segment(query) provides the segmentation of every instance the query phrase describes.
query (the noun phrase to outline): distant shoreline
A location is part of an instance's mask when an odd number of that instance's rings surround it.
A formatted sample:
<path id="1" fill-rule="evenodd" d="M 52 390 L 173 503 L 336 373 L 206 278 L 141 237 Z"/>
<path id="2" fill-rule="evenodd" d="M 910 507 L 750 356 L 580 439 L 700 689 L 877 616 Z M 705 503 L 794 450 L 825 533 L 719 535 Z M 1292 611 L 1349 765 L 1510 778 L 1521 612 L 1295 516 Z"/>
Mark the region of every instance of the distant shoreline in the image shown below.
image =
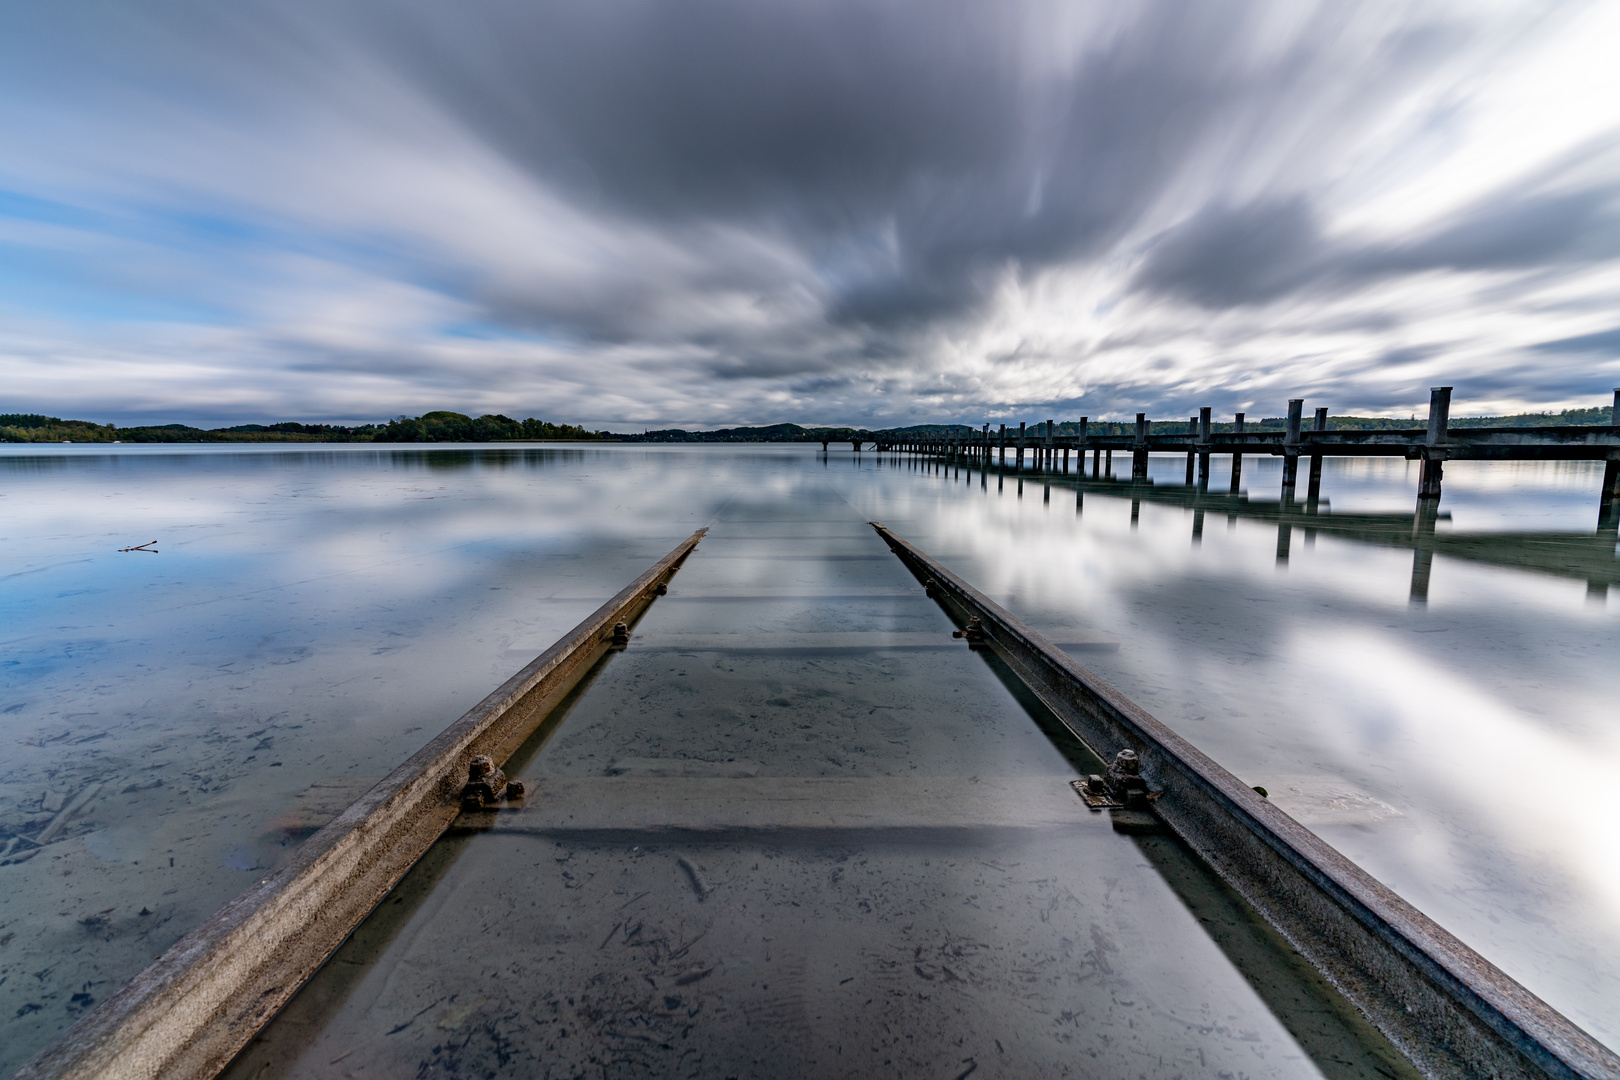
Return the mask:
<path id="1" fill-rule="evenodd" d="M 473 443 L 805 443 L 861 441 L 901 441 L 911 438 L 982 436 L 983 428 L 962 424 L 923 424 L 881 429 L 806 427 L 795 424 L 726 427 L 708 430 L 665 429 L 638 433 L 591 431 L 579 426 L 528 419 L 520 422 L 496 413 L 477 417 L 442 411 L 354 427 L 286 422 L 270 425 L 246 424 L 228 428 L 202 429 L 179 424 L 125 427 L 32 414 L 0 414 L 0 443 L 197 444 L 240 443 L 442 445 Z M 1451 418 L 1451 428 L 1574 426 L 1609 426 L 1612 416 L 1610 405 L 1550 412 Z M 1327 430 L 1412 430 L 1424 426 L 1419 418 L 1328 416 Z M 1092 421 L 1087 429 L 1093 434 L 1125 434 L 1135 429 L 1131 422 Z M 1244 429 L 1253 432 L 1283 430 L 1286 421 L 1281 416 L 1249 420 Z M 1077 435 L 1079 426 L 1072 420 L 1055 423 L 1055 435 Z M 1186 419 L 1174 418 L 1151 421 L 1156 428 L 1185 425 Z M 1215 422 L 1211 431 L 1230 432 L 1233 423 Z M 1039 435 L 1045 435 L 1043 422 L 1029 425 Z M 992 430 L 992 438 L 1000 438 L 999 423 Z"/>

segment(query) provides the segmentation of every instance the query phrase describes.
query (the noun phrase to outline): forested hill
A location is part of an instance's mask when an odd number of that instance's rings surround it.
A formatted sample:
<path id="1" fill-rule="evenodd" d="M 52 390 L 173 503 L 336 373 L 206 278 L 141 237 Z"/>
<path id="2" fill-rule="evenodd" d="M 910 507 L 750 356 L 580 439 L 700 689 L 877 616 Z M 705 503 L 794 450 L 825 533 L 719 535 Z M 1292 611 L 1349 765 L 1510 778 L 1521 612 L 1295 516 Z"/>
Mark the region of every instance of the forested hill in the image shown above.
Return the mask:
<path id="1" fill-rule="evenodd" d="M 497 413 L 473 418 L 459 413 L 440 411 L 413 418 L 401 416 L 385 424 L 367 424 L 353 427 L 286 422 L 267 425 L 247 424 L 206 430 L 181 424 L 127 427 L 31 414 L 0 414 L 0 442 L 196 443 L 265 442 L 474 442 L 521 440 L 560 440 L 613 438 L 607 433 L 567 424 L 560 425 L 533 419 L 518 421 Z"/>
<path id="2" fill-rule="evenodd" d="M 417 418 L 399 417 L 379 429 L 372 440 L 380 442 L 488 442 L 512 440 L 594 440 L 618 438 L 605 431 L 589 431 L 580 426 L 564 424 L 559 425 L 531 418 L 520 422 L 500 414 L 490 414 L 474 418 L 449 411 L 434 411 Z"/>
<path id="3" fill-rule="evenodd" d="M 289 422 L 266 425 L 250 424 L 207 430 L 180 424 L 126 427 L 80 420 L 68 420 L 36 414 L 0 414 L 0 442 L 127 442 L 131 443 L 370 441 L 379 429 L 377 425 L 347 427 Z"/>

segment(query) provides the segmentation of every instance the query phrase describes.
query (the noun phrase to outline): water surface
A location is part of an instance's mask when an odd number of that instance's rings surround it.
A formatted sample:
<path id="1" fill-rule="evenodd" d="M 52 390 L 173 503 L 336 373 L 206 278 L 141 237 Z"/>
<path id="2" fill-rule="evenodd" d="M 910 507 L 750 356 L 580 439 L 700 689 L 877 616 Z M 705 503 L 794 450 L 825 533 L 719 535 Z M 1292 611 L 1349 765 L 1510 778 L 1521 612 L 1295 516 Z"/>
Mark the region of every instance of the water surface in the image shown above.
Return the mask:
<path id="1" fill-rule="evenodd" d="M 700 524 L 717 525 L 681 583 L 715 573 L 708 591 L 756 598 L 655 605 L 664 632 L 784 634 L 925 627 L 938 613 L 915 598 L 873 599 L 906 584 L 859 523 L 880 518 L 1042 630 L 1111 635 L 1120 648 L 1080 656 L 1156 715 L 1611 1046 L 1620 1043 L 1620 848 L 1615 773 L 1616 605 L 1603 591 L 1615 552 L 1592 539 L 1598 470 L 1583 464 L 1450 464 L 1437 539 L 1485 537 L 1435 554 L 1422 602 L 1414 602 L 1414 554 L 1398 540 L 1417 480 L 1407 462 L 1327 462 L 1321 529 L 1277 519 L 1273 462 L 1245 461 L 1251 505 L 1201 515 L 1179 503 L 1180 459 L 1154 459 L 1155 498 L 1068 479 L 940 469 L 904 457 L 791 447 L 416 448 L 9 448 L 0 458 L 5 623 L 0 823 L 16 860 L 0 870 L 0 1069 L 11 1069 L 231 896 L 280 863 L 332 803 L 388 770 Z M 810 708 L 774 666 L 737 682 L 705 665 L 664 672 L 673 654 L 650 649 L 602 672 L 598 700 L 691 685 L 690 700 L 724 703 L 652 738 L 578 711 L 532 763 L 540 775 L 605 776 L 612 756 L 635 762 L 681 754 L 715 760 L 726 724 L 791 725 L 798 742 L 739 745 L 733 755 L 757 776 L 825 776 L 964 775 L 960 755 L 997 761 L 998 776 L 1061 776 L 1071 768 L 1027 714 L 1005 712 L 994 740 L 938 704 L 933 727 L 884 715 L 970 676 L 927 656 L 847 658 L 818 676 L 823 707 Z M 973 882 L 902 845 L 885 864 L 911 888 L 973 889 Z M 1274 1061 L 1310 1059 L 1282 1006 L 1260 994 L 1248 1006 L 1268 1021 Z M 762 853 L 735 847 L 702 873 L 734 880 Z M 976 694 L 1003 711 L 1011 694 L 980 664 Z M 639 872 L 616 852 L 583 852 L 601 874 Z M 1356 531 L 1328 526 L 1353 514 L 1390 519 Z M 1084 865 L 1062 846 L 1020 858 Z M 1136 864 L 1156 865 L 1141 840 L 1125 842 Z M 746 695 L 775 679 L 784 689 L 750 703 Z M 158 553 L 117 551 L 156 538 Z"/>

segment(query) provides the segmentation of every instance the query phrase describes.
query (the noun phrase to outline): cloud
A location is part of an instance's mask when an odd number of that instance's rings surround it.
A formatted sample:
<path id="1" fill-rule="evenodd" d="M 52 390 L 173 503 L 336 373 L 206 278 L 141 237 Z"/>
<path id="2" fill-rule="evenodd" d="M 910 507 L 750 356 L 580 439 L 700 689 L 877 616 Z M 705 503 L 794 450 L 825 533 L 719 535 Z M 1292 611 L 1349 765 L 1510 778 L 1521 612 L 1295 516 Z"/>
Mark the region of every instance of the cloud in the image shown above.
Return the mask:
<path id="1" fill-rule="evenodd" d="M 1620 355 L 1620 326 L 1608 330 L 1538 343 L 1534 347 L 1537 351 L 1553 353 L 1598 353 L 1612 355 Z"/>
<path id="2" fill-rule="evenodd" d="M 1312 208 L 1304 198 L 1297 197 L 1240 207 L 1211 206 L 1170 233 L 1150 253 L 1135 280 L 1137 287 L 1179 297 L 1211 309 L 1268 302 L 1307 286 L 1325 272 L 1324 261 L 1327 254 Z"/>
<path id="3" fill-rule="evenodd" d="M 1601 4 L 1446 5 L 1150 2 L 1132 6 L 950 0 L 560 4 L 479 0 L 452 7 L 415 0 L 250 1 L 225 7 L 161 0 L 109 8 L 67 0 L 0 14 L 0 354 L 15 407 L 116 418 L 368 417 L 439 406 L 621 424 L 989 418 L 1062 409 L 1097 416 L 1212 404 L 1223 411 L 1311 392 L 1343 408 L 1414 404 L 1434 379 L 1459 385 L 1459 408 L 1573 403 L 1611 381 L 1569 342 L 1603 332 L 1617 283 L 1620 88 L 1597 41 L 1619 28 Z"/>

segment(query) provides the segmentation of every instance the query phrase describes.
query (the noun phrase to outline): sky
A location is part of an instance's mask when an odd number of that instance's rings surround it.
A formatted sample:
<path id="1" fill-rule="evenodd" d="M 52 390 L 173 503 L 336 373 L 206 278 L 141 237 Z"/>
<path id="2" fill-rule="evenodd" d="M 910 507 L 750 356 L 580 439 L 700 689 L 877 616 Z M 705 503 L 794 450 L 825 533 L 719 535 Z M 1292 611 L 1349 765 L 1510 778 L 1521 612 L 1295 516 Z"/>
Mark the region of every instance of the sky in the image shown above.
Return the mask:
<path id="1" fill-rule="evenodd" d="M 1454 385 L 1453 416 L 1608 404 L 1620 374 L 1620 6 L 1612 3 L 982 0 L 273 0 L 54 0 L 0 5 L 0 409 L 124 423 L 378 420 L 440 408 L 624 429 L 792 422 L 863 425 L 1191 415 L 1199 406 L 1276 417 L 1295 396 L 1339 414 L 1423 415 L 1430 385 Z"/>

